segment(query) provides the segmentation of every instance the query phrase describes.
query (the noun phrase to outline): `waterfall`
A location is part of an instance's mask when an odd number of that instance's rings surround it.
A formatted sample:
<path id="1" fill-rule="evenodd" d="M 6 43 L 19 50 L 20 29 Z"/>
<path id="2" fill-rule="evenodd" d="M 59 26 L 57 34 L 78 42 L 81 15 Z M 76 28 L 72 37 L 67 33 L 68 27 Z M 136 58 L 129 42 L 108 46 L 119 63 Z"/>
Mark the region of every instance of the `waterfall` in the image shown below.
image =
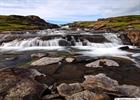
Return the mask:
<path id="1" fill-rule="evenodd" d="M 104 33 L 103 35 L 106 39 L 115 44 L 122 45 L 122 40 L 120 38 L 119 39 L 117 35 L 119 35 L 117 33 Z"/>
<path id="2" fill-rule="evenodd" d="M 60 39 L 45 40 L 41 40 L 41 39 L 37 37 L 35 38 L 28 39 L 20 40 L 17 39 L 7 43 L 3 43 L 2 46 L 5 47 L 27 47 L 40 46 L 59 46 L 59 41 L 63 39 L 58 38 Z"/>
<path id="3" fill-rule="evenodd" d="M 109 41 L 111 42 L 107 42 L 101 43 L 91 42 L 86 38 L 82 37 L 82 40 L 79 36 L 73 35 L 69 37 L 62 36 L 66 38 L 64 39 L 60 38 L 56 38 L 54 35 L 54 38 L 50 40 L 43 40 L 38 37 L 27 39 L 16 39 L 12 41 L 3 43 L 2 44 L 1 46 L 4 47 L 33 47 L 37 46 L 41 47 L 40 46 L 44 47 L 49 46 L 89 46 L 97 48 L 109 48 L 117 46 L 122 45 L 122 43 L 121 39 L 118 38 L 117 34 L 111 33 L 104 33 L 100 35 L 103 36 Z M 59 34 L 64 34 L 64 31 L 62 30 L 41 30 L 43 31 L 38 31 L 40 32 L 36 34 L 46 34 L 50 35 Z M 94 35 L 90 35 L 93 36 L 94 38 Z"/>

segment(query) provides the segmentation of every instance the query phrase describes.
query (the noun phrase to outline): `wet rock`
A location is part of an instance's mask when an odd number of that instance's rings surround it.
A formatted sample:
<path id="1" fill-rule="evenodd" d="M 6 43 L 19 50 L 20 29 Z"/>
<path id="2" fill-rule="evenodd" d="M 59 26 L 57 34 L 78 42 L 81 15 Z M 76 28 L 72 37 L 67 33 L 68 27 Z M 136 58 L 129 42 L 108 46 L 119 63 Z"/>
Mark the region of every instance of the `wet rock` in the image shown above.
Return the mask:
<path id="1" fill-rule="evenodd" d="M 59 40 L 59 46 L 70 46 L 71 44 L 67 41 L 63 39 L 61 40 Z"/>
<path id="2" fill-rule="evenodd" d="M 140 30 L 131 30 L 133 31 L 129 31 L 127 35 L 133 45 L 135 45 L 140 46 Z"/>
<path id="3" fill-rule="evenodd" d="M 97 58 L 92 58 L 88 56 L 79 55 L 81 56 L 76 56 L 72 57 L 76 60 L 74 60 L 75 63 L 79 63 L 88 62 L 96 59 Z"/>
<path id="4" fill-rule="evenodd" d="M 65 60 L 67 61 L 65 62 L 72 63 L 75 59 L 71 57 L 67 57 Z"/>
<path id="5" fill-rule="evenodd" d="M 38 70 L 34 69 L 29 69 L 29 70 L 31 73 L 31 77 L 34 78 L 37 76 L 46 76 L 46 75 L 39 72 Z"/>
<path id="6" fill-rule="evenodd" d="M 124 47 L 120 47 L 119 49 L 124 50 L 129 50 L 129 46 L 122 46 Z"/>
<path id="7" fill-rule="evenodd" d="M 41 76 L 36 76 L 35 79 L 37 81 L 40 83 L 45 84 L 49 85 L 48 86 L 53 84 L 55 81 L 53 78 L 47 75 L 43 76 L 45 75 L 39 75 Z"/>
<path id="8" fill-rule="evenodd" d="M 31 58 L 41 58 L 47 56 L 47 54 L 43 53 L 37 53 L 35 54 L 31 54 Z"/>
<path id="9" fill-rule="evenodd" d="M 86 67 L 95 67 L 93 68 L 99 67 L 112 66 L 119 66 L 119 64 L 115 61 L 108 59 L 99 59 L 101 60 L 97 60 L 88 64 L 86 64 Z"/>
<path id="10" fill-rule="evenodd" d="M 140 87 L 135 86 L 131 85 L 122 85 L 118 88 L 121 89 L 119 91 L 124 95 L 130 97 L 140 97 Z"/>
<path id="11" fill-rule="evenodd" d="M 81 86 L 81 84 L 77 83 L 69 84 L 64 83 L 60 84 L 57 88 L 58 92 L 61 96 L 69 96 L 78 92 L 82 91 L 83 90 Z"/>
<path id="12" fill-rule="evenodd" d="M 63 58 L 61 57 L 54 58 L 50 57 L 44 57 L 31 63 L 32 66 L 43 66 L 51 64 L 54 64 L 59 62 L 62 61 Z"/>
<path id="13" fill-rule="evenodd" d="M 110 91 L 118 91 L 118 86 L 119 86 L 117 81 L 112 79 L 108 77 L 104 74 L 100 73 L 102 74 L 94 75 L 89 75 L 85 76 L 85 80 L 82 84 L 82 87 L 83 85 L 84 89 L 89 90 L 93 90 L 97 88 L 99 88 Z"/>
<path id="14" fill-rule="evenodd" d="M 25 97 L 27 96 L 31 96 L 35 94 L 39 97 L 42 92 L 46 87 L 43 85 L 42 85 L 36 81 L 34 80 L 32 76 L 35 76 L 30 72 L 31 71 L 27 69 L 15 68 L 8 68 L 6 69 L 1 69 L 0 72 L 0 95 L 5 99 L 3 100 L 8 100 L 12 98 L 19 100 L 21 100 Z"/>
<path id="15" fill-rule="evenodd" d="M 43 96 L 42 100 L 49 100 L 57 98 L 59 98 L 60 95 L 58 94 L 49 94 L 51 95 L 47 95 Z"/>
<path id="16" fill-rule="evenodd" d="M 28 95 L 28 96 L 32 97 L 31 96 L 35 94 L 37 95 L 40 95 L 41 94 L 43 90 L 43 86 L 42 86 L 36 82 L 30 79 L 26 78 L 27 79 L 23 79 L 16 84 L 16 86 L 12 87 L 11 88 L 7 93 L 7 94 L 4 99 L 7 100 L 11 98 L 21 98 L 21 99 Z"/>
<path id="17" fill-rule="evenodd" d="M 87 90 L 80 92 L 72 95 L 68 97 L 66 97 L 66 100 L 110 100 L 110 99 L 107 95 L 103 94 L 98 94 L 91 92 Z"/>

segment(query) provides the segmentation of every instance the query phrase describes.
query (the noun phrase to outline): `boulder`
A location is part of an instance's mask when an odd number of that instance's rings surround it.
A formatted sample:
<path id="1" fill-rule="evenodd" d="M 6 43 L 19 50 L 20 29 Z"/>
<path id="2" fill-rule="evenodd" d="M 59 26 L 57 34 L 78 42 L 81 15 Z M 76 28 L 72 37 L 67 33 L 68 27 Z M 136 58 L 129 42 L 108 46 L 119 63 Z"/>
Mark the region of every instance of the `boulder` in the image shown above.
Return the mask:
<path id="1" fill-rule="evenodd" d="M 108 96 L 104 94 L 98 94 L 91 92 L 87 90 L 80 92 L 67 97 L 66 96 L 66 100 L 110 100 L 109 96 Z"/>
<path id="2" fill-rule="evenodd" d="M 117 62 L 109 59 L 99 59 L 101 60 L 97 60 L 93 62 L 86 64 L 86 67 L 94 67 L 94 68 L 108 66 L 117 66 L 118 68 L 119 64 Z"/>
<path id="3" fill-rule="evenodd" d="M 140 30 L 131 30 L 133 31 L 129 31 L 127 35 L 133 45 L 135 45 L 140 46 Z"/>
<path id="4" fill-rule="evenodd" d="M 43 66 L 51 64 L 60 63 L 58 62 L 62 61 L 63 58 L 61 57 L 55 57 L 57 58 L 51 57 L 44 57 L 31 63 L 31 66 Z"/>
<path id="5" fill-rule="evenodd" d="M 71 44 L 67 41 L 63 39 L 61 40 L 59 40 L 59 46 L 70 46 Z"/>
<path id="6" fill-rule="evenodd" d="M 34 54 L 31 54 L 31 57 L 34 58 L 41 58 L 46 56 L 48 54 L 42 53 L 38 53 Z"/>
<path id="7" fill-rule="evenodd" d="M 130 97 L 140 97 L 140 87 L 135 86 L 131 85 L 123 85 L 119 86 L 120 91 L 119 89 L 119 91 L 124 95 Z"/>
<path id="8" fill-rule="evenodd" d="M 60 95 L 66 97 L 64 96 L 69 96 L 78 92 L 79 92 L 83 90 L 80 83 L 76 83 L 70 84 L 63 83 L 61 84 L 57 87 L 58 92 Z"/>
<path id="9" fill-rule="evenodd" d="M 75 59 L 76 58 L 68 57 L 64 59 L 66 60 L 65 61 L 69 63 L 72 63 Z"/>
<path id="10" fill-rule="evenodd" d="M 89 75 L 85 76 L 85 80 L 82 84 L 82 87 L 83 85 L 84 89 L 89 90 L 93 90 L 99 88 L 104 89 L 102 90 L 113 91 L 118 91 L 118 87 L 119 85 L 117 81 L 112 79 L 108 77 L 104 74 L 100 73 L 102 74 L 94 75 Z"/>
<path id="11" fill-rule="evenodd" d="M 124 50 L 129 50 L 129 46 L 122 46 L 124 47 L 120 47 L 119 49 Z"/>
<path id="12" fill-rule="evenodd" d="M 24 79 L 20 80 L 22 81 L 17 82 L 15 86 L 11 87 L 9 91 L 7 91 L 6 96 L 3 98 L 6 100 L 8 100 L 12 98 L 18 98 L 19 100 L 27 96 L 30 96 L 31 97 L 36 94 L 36 95 L 40 96 L 38 97 L 39 99 L 43 90 L 43 86 L 42 86 L 38 83 L 30 79 L 26 78 Z"/>
<path id="13" fill-rule="evenodd" d="M 30 70 L 26 69 L 16 68 L 7 68 L 5 69 L 1 69 L 0 72 L 0 92 L 1 96 L 5 99 L 3 100 L 8 100 L 12 98 L 18 100 L 23 100 L 24 97 L 28 96 L 32 97 L 33 95 L 37 95 L 38 99 L 39 98 L 41 94 L 44 90 L 46 87 L 43 85 L 42 85 L 33 79 L 33 75 Z"/>

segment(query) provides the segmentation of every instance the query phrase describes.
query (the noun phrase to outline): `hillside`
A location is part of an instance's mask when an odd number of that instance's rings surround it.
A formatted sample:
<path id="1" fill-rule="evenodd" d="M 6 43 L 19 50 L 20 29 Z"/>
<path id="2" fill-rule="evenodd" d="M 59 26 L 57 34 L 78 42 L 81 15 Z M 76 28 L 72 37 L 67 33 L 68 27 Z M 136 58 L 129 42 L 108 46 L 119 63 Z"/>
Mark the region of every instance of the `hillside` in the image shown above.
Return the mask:
<path id="1" fill-rule="evenodd" d="M 8 16 L 2 15 L 0 15 L 0 31 L 12 31 L 19 30 L 17 31 L 23 30 L 27 30 L 40 29 L 53 28 L 57 28 L 58 26 L 54 24 L 49 23 L 37 16 L 32 16 L 34 15 L 30 16 L 26 16 L 12 15 Z"/>
<path id="2" fill-rule="evenodd" d="M 71 27 L 75 27 L 84 28 L 92 28 L 96 30 L 108 30 L 117 31 L 132 30 L 140 30 L 140 15 L 130 15 L 132 16 L 127 16 L 113 17 L 109 18 L 99 19 L 96 21 L 78 21 L 73 23 L 67 24 Z"/>

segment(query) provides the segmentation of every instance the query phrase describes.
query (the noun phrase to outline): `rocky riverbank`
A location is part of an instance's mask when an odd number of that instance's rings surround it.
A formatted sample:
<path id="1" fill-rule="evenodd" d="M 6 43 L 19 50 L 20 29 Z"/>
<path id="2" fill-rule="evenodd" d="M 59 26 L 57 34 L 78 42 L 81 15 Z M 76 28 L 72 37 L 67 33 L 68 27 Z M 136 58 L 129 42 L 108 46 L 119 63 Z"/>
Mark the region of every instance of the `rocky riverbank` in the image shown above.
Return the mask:
<path id="1" fill-rule="evenodd" d="M 16 65 L 17 67 L 12 68 L 8 68 L 4 67 L 5 68 L 0 69 L 0 96 L 1 100 L 38 100 L 79 100 L 77 99 L 84 100 L 112 100 L 117 97 L 140 97 L 140 77 L 139 79 L 140 70 L 135 64 L 134 62 L 126 58 L 103 58 L 105 57 L 99 58 L 95 58 L 84 56 L 79 55 L 75 56 L 70 55 L 65 57 L 59 57 L 50 55 L 43 53 L 38 53 L 30 55 L 30 64 L 28 58 L 26 64 Z M 15 61 L 9 58 L 9 61 Z M 16 58 L 16 60 L 21 58 Z"/>

